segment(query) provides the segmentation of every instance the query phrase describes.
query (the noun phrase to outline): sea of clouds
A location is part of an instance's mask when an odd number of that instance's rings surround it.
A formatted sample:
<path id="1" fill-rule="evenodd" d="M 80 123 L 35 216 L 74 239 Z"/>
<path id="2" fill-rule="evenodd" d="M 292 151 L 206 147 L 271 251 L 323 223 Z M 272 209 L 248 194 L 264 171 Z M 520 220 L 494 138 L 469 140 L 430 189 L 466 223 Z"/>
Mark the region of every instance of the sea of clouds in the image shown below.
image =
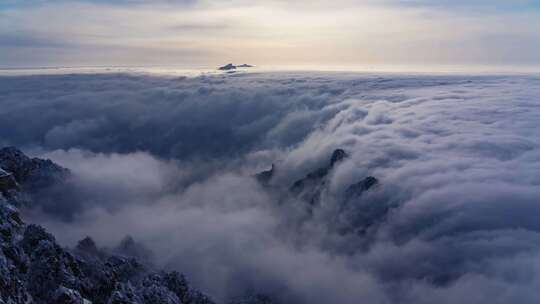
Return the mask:
<path id="1" fill-rule="evenodd" d="M 122 73 L 4 76 L 0 78 L 0 145 L 15 145 L 31 155 L 48 158 L 73 171 L 69 181 L 44 196 L 24 213 L 28 221 L 43 224 L 67 247 L 89 234 L 101 246 L 112 247 L 129 234 L 152 251 L 156 266 L 184 271 L 196 286 L 220 301 L 248 292 L 263 292 L 284 303 L 537 303 L 540 284 L 540 112 L 540 75 L 428 75 L 292 72 L 268 72 L 185 77 Z M 285 193 L 292 183 L 314 169 L 325 166 L 335 148 L 345 149 L 351 156 L 333 169 L 319 205 L 313 208 Z M 342 204 L 343 190 L 367 176 L 375 176 L 380 184 L 353 203 Z M 261 186 L 252 176 L 268 167 L 277 164 L 271 187 Z"/>

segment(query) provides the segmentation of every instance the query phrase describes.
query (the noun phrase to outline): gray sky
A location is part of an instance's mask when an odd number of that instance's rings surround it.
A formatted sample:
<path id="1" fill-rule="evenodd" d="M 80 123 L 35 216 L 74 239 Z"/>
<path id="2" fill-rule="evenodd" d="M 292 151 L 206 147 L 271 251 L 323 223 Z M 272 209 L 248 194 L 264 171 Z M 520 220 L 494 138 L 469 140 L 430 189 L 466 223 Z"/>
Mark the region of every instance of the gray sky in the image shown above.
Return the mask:
<path id="1" fill-rule="evenodd" d="M 289 65 L 316 66 L 406 65 L 514 65 L 531 66 L 540 64 L 540 1 L 434 0 L 355 0 L 315 1 L 255 0 L 181 0 L 177 1 L 107 0 L 67 1 L 57 0 L 1 0 L 0 5 L 0 67 L 77 66 L 114 65 L 158 65 L 186 67 L 207 67 L 229 62 L 246 62 L 264 66 Z"/>

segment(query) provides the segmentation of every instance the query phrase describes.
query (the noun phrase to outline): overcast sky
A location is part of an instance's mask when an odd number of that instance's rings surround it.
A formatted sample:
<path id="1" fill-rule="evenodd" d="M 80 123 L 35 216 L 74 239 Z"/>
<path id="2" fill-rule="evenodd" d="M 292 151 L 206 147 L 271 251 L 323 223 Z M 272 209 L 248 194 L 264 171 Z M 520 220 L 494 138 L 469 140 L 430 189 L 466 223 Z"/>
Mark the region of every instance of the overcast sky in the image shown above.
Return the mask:
<path id="1" fill-rule="evenodd" d="M 337 65 L 341 66 L 372 65 L 445 65 L 449 64 L 514 65 L 531 66 L 540 64 L 540 0 L 456 0 L 336 0 L 332 1 L 312 0 L 287 1 L 283 0 L 168 0 L 154 1 L 132 0 L 81 0 L 77 1 L 49 0 L 0 0 L 0 67 L 136 65 L 160 65 L 186 67 L 208 67 L 229 62 L 241 63 L 246 62 L 262 66 L 289 65 Z"/>

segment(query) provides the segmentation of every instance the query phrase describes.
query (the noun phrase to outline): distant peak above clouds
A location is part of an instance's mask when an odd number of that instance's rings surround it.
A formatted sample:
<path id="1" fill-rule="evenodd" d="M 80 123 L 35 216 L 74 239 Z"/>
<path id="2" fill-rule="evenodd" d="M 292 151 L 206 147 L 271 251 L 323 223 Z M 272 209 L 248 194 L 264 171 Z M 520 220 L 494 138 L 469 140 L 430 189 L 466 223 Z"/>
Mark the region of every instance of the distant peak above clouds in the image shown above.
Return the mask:
<path id="1" fill-rule="evenodd" d="M 235 65 L 231 63 L 230 63 L 228 64 L 227 64 L 218 68 L 218 70 L 226 71 L 235 70 L 238 68 L 250 68 L 255 66 L 247 64 Z"/>

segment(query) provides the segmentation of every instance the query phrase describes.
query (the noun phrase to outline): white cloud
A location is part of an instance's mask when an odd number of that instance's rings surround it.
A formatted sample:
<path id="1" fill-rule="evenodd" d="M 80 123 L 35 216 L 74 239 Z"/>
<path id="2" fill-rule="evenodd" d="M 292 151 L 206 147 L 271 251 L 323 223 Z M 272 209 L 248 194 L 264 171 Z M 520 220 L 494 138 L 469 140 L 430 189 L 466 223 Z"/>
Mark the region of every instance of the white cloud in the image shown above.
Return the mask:
<path id="1" fill-rule="evenodd" d="M 373 303 L 444 301 L 470 303 L 535 302 L 539 280 L 540 226 L 537 221 L 540 178 L 540 138 L 538 131 L 540 85 L 537 75 L 422 75 L 331 73 L 252 73 L 184 78 L 122 74 L 56 75 L 4 77 L 0 83 L 0 137 L 7 143 L 26 147 L 73 169 L 73 194 L 42 210 L 28 210 L 27 217 L 40 222 L 53 231 L 64 244 L 71 244 L 88 233 L 103 245 L 111 246 L 128 233 L 154 250 L 159 265 L 187 272 L 196 284 L 221 299 L 250 289 L 269 292 L 288 303 L 357 303 L 359 299 Z M 278 203 L 279 190 L 267 192 L 251 178 L 251 174 L 275 161 L 277 167 L 275 184 L 284 186 L 325 164 L 334 148 L 345 148 L 352 156 L 331 173 L 329 191 L 323 193 L 322 204 L 307 217 L 301 201 L 285 197 Z M 343 204 L 338 197 L 344 188 L 371 174 L 378 178 L 381 185 L 358 200 Z M 354 229 L 367 226 L 363 232 Z"/>

